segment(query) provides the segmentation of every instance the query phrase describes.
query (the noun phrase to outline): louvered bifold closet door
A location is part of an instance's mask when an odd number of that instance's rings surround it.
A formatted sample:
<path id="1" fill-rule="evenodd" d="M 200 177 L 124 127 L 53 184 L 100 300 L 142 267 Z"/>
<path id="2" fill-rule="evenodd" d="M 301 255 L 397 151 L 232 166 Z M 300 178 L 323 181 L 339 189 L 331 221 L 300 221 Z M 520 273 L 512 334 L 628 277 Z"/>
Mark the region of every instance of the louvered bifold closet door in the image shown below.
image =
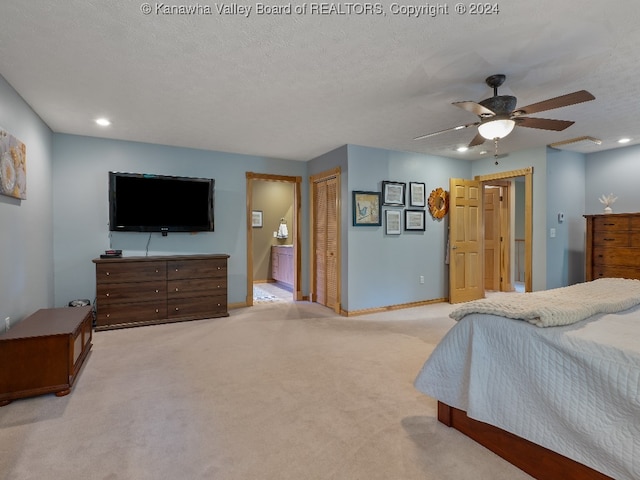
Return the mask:
<path id="1" fill-rule="evenodd" d="M 327 300 L 326 291 L 326 273 L 327 264 L 326 260 L 327 240 L 327 186 L 326 181 L 321 181 L 315 184 L 315 197 L 314 202 L 316 210 L 315 215 L 314 237 L 315 239 L 315 280 L 316 302 L 325 305 Z"/>
<path id="2" fill-rule="evenodd" d="M 338 183 L 336 178 L 331 178 L 326 181 L 326 212 L 327 210 L 326 222 L 326 307 L 335 308 L 338 302 L 337 293 L 338 295 L 338 267 L 337 263 L 338 259 L 337 199 L 337 187 Z"/>

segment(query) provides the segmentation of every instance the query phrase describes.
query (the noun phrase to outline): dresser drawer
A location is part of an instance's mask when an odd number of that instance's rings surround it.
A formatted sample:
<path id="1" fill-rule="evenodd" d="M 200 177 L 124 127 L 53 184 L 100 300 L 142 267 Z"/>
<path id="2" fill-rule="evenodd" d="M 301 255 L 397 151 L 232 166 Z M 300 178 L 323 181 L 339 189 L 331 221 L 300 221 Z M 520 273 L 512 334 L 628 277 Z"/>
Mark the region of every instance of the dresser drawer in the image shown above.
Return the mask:
<path id="1" fill-rule="evenodd" d="M 619 246 L 623 247 L 630 246 L 630 235 L 628 231 L 624 231 L 620 232 L 611 230 L 612 231 L 599 231 L 595 232 L 593 237 L 594 245 L 598 245 Z"/>
<path id="2" fill-rule="evenodd" d="M 185 260 L 167 261 L 167 277 L 169 280 L 193 278 L 226 278 L 227 275 L 226 260 L 211 259 L 213 260 L 205 260 L 193 261 Z"/>
<path id="3" fill-rule="evenodd" d="M 602 215 L 593 218 L 593 225 L 595 230 L 600 231 L 622 231 L 630 229 L 630 218 L 625 216 L 619 217 L 618 216 Z"/>
<path id="4" fill-rule="evenodd" d="M 144 282 L 158 280 L 166 281 L 166 262 L 149 262 L 127 263 L 117 263 L 102 263 L 96 265 L 96 280 L 98 284 L 109 283 Z"/>
<path id="5" fill-rule="evenodd" d="M 186 298 L 177 298 L 169 299 L 167 303 L 167 311 L 169 319 L 186 317 L 193 318 L 208 318 L 227 311 L 227 299 L 226 295 Z"/>
<path id="6" fill-rule="evenodd" d="M 640 268 L 640 249 L 625 247 L 609 247 L 597 246 L 593 248 L 593 265 L 600 265 L 623 266 L 637 267 Z"/>
<path id="7" fill-rule="evenodd" d="M 96 327 L 124 324 L 131 324 L 155 321 L 167 318 L 167 312 L 166 301 L 158 302 L 131 303 L 119 305 L 99 306 L 96 318 Z"/>
<path id="8" fill-rule="evenodd" d="M 205 295 L 205 296 L 226 294 L 227 288 L 227 279 L 226 278 L 195 278 L 189 279 L 171 280 L 167 282 L 168 287 L 167 292 L 168 298 L 182 298 Z"/>
<path id="9" fill-rule="evenodd" d="M 640 279 L 640 268 L 627 267 L 623 266 L 598 265 L 594 265 L 593 270 L 593 279 L 608 277 L 617 278 Z"/>
<path id="10" fill-rule="evenodd" d="M 130 302 L 141 302 L 162 300 L 166 298 L 166 291 L 167 285 L 166 281 L 156 281 L 152 282 L 101 284 L 97 284 L 97 294 L 96 301 L 100 306 L 105 305 Z"/>

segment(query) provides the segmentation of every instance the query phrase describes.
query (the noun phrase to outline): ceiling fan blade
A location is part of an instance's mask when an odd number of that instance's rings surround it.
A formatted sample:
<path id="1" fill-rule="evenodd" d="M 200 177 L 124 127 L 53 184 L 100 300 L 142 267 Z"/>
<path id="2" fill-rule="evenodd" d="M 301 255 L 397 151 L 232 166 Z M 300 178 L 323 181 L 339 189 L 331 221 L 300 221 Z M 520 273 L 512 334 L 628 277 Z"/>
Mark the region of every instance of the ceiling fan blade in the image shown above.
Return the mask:
<path id="1" fill-rule="evenodd" d="M 559 108 L 589 101 L 596 99 L 592 94 L 585 90 L 579 91 L 553 98 L 540 102 L 516 109 L 517 114 L 521 115 L 525 115 Z"/>
<path id="2" fill-rule="evenodd" d="M 520 117 L 522 118 L 515 118 L 516 124 L 519 126 L 531 128 L 542 129 L 547 130 L 560 131 L 564 130 L 574 124 L 576 122 L 572 121 L 538 118 Z"/>
<path id="3" fill-rule="evenodd" d="M 468 147 L 470 148 L 475 146 L 480 145 L 484 143 L 486 139 L 481 135 L 478 133 L 472 140 L 469 144 Z"/>
<path id="4" fill-rule="evenodd" d="M 470 101 L 463 101 L 459 102 L 453 102 L 452 105 L 456 106 L 472 113 L 478 116 L 483 117 L 494 116 L 495 112 L 484 106 L 478 103 Z"/>
<path id="5" fill-rule="evenodd" d="M 478 125 L 481 123 L 479 122 L 476 122 L 468 124 L 464 125 L 461 125 L 443 130 L 434 132 L 417 137 L 414 138 L 414 140 L 419 140 L 423 139 L 444 133 L 451 131 L 461 130 L 469 127 Z"/>

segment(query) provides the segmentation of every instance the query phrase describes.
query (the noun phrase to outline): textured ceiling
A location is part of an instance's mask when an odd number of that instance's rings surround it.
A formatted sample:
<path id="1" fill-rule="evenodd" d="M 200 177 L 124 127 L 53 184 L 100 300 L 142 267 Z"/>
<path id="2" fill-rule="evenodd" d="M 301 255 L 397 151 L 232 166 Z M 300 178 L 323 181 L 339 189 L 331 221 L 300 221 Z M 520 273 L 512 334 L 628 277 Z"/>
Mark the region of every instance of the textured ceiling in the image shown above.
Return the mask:
<path id="1" fill-rule="evenodd" d="M 640 68 L 637 64 L 639 4 L 632 0 L 599 3 L 570 0 L 503 0 L 491 15 L 456 14 L 455 3 L 438 3 L 437 15 L 408 16 L 395 11 L 391 2 L 379 4 L 305 2 L 306 13 L 294 13 L 303 3 L 294 1 L 291 14 L 267 14 L 256 11 L 261 2 L 215 3 L 150 3 L 151 14 L 143 14 L 143 1 L 121 0 L 3 0 L 0 15 L 0 73 L 55 132 L 156 143 L 306 161 L 345 143 L 471 159 L 494 153 L 490 143 L 460 154 L 454 150 L 476 136 L 475 127 L 417 141 L 413 137 L 478 120 L 475 115 L 450 105 L 455 101 L 479 101 L 493 94 L 483 79 L 498 72 L 508 76 L 499 93 L 517 96 L 518 107 L 586 88 L 597 100 L 531 116 L 575 120 L 575 125 L 560 133 L 519 127 L 498 145 L 501 154 L 584 136 L 599 138 L 603 143 L 579 142 L 561 147 L 588 153 L 617 147 L 617 138 L 627 135 L 640 144 Z M 180 5 L 192 7 L 197 14 L 167 14 L 165 9 Z M 252 8 L 248 16 L 217 11 L 235 5 Z M 114 124 L 106 129 L 96 126 L 94 118 L 108 116 Z M 380 10 L 380 14 L 360 13 L 367 5 Z M 283 6 L 290 3 L 278 0 L 261 4 Z"/>

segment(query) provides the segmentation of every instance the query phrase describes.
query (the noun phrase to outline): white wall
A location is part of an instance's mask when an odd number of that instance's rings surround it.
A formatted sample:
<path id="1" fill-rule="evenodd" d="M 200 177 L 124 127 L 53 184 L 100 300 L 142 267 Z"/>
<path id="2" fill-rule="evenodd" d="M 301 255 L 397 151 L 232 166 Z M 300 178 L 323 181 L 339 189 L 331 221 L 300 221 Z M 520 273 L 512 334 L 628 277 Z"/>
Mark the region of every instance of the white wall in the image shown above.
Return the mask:
<path id="1" fill-rule="evenodd" d="M 10 317 L 13 324 L 39 309 L 53 306 L 54 286 L 52 227 L 52 189 L 51 180 L 52 158 L 51 152 L 52 132 L 5 80 L 0 75 L 0 126 L 26 145 L 27 198 L 22 200 L 0 195 L 0 298 L 0 332 L 4 330 L 5 318 Z"/>

